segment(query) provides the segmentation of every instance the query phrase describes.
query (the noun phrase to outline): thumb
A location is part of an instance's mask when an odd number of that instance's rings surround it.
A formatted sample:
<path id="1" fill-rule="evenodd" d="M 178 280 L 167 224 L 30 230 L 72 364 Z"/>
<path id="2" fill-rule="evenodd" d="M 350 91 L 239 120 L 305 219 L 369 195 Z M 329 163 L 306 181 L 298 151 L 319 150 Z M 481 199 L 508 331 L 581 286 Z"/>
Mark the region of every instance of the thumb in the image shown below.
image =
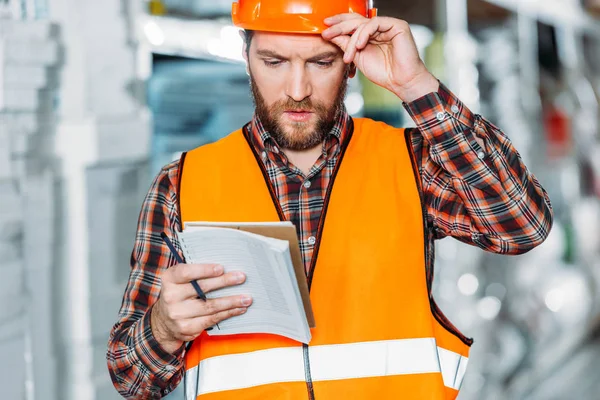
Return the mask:
<path id="1" fill-rule="evenodd" d="M 337 46 L 342 49 L 341 50 L 345 52 L 347 47 L 350 40 L 350 36 L 344 35 L 339 35 L 329 40 Z"/>

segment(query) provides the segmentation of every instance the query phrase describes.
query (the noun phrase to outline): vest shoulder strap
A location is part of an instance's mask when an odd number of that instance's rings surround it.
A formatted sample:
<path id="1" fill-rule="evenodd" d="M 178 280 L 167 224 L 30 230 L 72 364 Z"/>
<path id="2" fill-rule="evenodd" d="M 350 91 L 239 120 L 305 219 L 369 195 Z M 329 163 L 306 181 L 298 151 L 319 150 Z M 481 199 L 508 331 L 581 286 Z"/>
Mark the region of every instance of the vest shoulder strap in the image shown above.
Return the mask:
<path id="1" fill-rule="evenodd" d="M 199 199 L 206 197 L 205 188 L 210 187 L 215 189 L 224 184 L 234 184 L 246 186 L 251 182 L 256 190 L 260 190 L 255 185 L 267 178 L 258 166 L 261 162 L 256 153 L 249 144 L 242 128 L 213 143 L 204 145 L 183 154 L 180 160 L 177 192 L 179 215 L 182 223 L 200 217 L 194 213 L 193 217 L 188 210 L 196 210 Z M 351 139 L 343 144 L 351 154 L 352 158 L 379 156 L 385 154 L 392 156 L 403 153 L 406 149 L 404 138 L 404 129 L 395 128 L 384 123 L 365 118 L 353 118 L 350 125 L 351 133 Z M 240 197 L 244 195 L 240 187 Z"/>

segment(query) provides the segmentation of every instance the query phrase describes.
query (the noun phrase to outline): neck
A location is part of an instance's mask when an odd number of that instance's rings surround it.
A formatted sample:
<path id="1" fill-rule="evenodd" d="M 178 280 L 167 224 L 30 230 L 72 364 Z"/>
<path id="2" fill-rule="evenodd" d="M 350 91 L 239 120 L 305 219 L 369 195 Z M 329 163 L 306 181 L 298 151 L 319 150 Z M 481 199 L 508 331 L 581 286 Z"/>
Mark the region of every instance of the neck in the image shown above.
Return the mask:
<path id="1" fill-rule="evenodd" d="M 305 176 L 308 175 L 311 168 L 316 162 L 322 152 L 322 143 L 310 149 L 298 151 L 287 149 L 283 150 L 286 156 L 290 162 L 302 171 Z"/>

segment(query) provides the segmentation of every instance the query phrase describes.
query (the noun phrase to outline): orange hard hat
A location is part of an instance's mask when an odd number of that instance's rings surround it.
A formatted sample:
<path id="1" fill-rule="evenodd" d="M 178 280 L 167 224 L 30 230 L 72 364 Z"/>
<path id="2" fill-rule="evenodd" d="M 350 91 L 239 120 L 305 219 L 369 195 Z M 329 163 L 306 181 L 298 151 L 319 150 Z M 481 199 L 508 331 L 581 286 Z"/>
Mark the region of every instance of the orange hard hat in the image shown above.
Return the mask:
<path id="1" fill-rule="evenodd" d="M 323 21 L 328 17 L 343 13 L 357 13 L 370 18 L 377 15 L 377 9 L 373 8 L 370 0 L 239 0 L 232 4 L 232 19 L 235 26 L 245 29 L 263 31 L 293 33 L 320 33 L 327 28 Z"/>

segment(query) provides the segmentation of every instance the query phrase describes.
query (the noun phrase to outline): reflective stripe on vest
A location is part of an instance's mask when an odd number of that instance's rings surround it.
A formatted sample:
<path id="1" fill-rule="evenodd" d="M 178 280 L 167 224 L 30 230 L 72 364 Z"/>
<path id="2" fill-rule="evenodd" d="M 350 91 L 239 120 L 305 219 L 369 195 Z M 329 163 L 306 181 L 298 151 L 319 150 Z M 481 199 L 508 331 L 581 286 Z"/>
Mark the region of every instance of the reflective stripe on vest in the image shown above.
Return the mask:
<path id="1" fill-rule="evenodd" d="M 316 321 L 309 346 L 303 348 L 295 341 L 278 335 L 256 334 L 209 336 L 205 331 L 191 344 L 185 356 L 187 374 L 186 385 L 192 400 L 197 393 L 197 400 L 328 399 L 347 398 L 358 399 L 455 400 L 465 371 L 471 342 L 453 327 L 436 306 L 429 292 L 431 252 L 426 245 L 428 237 L 418 177 L 407 136 L 404 131 L 368 119 L 353 119 L 325 198 L 308 279 L 311 299 Z M 276 193 L 256 151 L 249 141 L 247 131 L 239 130 L 217 142 L 193 150 L 182 157 L 178 198 L 181 221 L 217 221 L 240 222 L 277 221 L 284 218 Z"/>
<path id="2" fill-rule="evenodd" d="M 410 374 L 441 373 L 446 387 L 458 390 L 462 383 L 469 358 L 437 346 L 434 338 L 419 338 L 332 345 L 310 346 L 311 375 L 314 382 L 335 380 Z M 203 360 L 200 364 L 186 372 L 186 399 L 193 400 L 199 395 L 222 391 L 239 389 L 280 382 L 303 382 L 305 377 L 302 347 L 272 348 L 271 349 L 239 354 L 219 356 Z"/>

